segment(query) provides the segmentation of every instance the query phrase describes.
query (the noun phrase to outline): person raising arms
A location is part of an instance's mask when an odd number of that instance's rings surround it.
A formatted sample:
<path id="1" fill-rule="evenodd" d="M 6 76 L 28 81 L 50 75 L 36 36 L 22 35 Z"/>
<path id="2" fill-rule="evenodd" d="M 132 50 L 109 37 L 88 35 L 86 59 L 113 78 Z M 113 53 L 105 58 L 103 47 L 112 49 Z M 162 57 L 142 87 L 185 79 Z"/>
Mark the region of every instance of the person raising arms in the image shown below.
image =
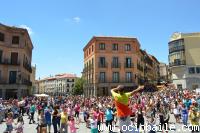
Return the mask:
<path id="1" fill-rule="evenodd" d="M 131 92 L 125 93 L 125 89 L 123 85 L 119 85 L 117 88 L 113 88 L 111 91 L 111 93 L 114 98 L 114 100 L 117 112 L 117 116 L 119 119 L 119 126 L 122 133 L 126 133 L 130 131 L 124 131 L 122 130 L 123 126 L 127 126 L 127 128 L 130 124 L 131 126 L 131 123 L 130 116 L 132 112 L 130 108 L 129 107 L 128 102 L 129 104 L 129 97 L 130 97 L 138 92 L 143 89 L 143 86 L 139 86 L 136 90 L 134 90 Z"/>

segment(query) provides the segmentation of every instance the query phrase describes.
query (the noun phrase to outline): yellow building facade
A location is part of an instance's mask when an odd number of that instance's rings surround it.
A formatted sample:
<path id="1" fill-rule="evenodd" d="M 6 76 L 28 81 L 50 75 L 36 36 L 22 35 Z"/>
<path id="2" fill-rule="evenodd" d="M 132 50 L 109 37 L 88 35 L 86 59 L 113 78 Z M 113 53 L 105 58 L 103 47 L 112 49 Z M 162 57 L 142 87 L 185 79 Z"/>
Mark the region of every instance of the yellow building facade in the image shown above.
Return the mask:
<path id="1" fill-rule="evenodd" d="M 169 64 L 171 69 L 172 75 L 172 79 L 177 88 L 182 89 L 188 88 L 189 89 L 195 89 L 200 87 L 200 33 L 174 33 L 170 39 L 169 46 Z"/>

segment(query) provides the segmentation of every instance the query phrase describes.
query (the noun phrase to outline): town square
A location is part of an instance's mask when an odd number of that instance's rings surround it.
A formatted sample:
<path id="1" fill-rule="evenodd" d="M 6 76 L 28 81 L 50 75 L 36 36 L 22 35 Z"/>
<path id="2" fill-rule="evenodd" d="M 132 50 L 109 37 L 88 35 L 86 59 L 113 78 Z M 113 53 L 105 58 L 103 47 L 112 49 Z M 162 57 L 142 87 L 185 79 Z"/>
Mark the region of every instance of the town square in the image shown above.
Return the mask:
<path id="1" fill-rule="evenodd" d="M 62 0 L 55 1 L 51 0 L 34 1 L 18 0 L 13 1 L 8 0 L 6 1 L 1 1 L 0 16 L 0 133 L 200 133 L 200 28 L 199 24 L 200 20 L 200 1 L 196 0 L 185 1 L 175 0 L 154 0 L 150 1 L 142 0 Z"/>

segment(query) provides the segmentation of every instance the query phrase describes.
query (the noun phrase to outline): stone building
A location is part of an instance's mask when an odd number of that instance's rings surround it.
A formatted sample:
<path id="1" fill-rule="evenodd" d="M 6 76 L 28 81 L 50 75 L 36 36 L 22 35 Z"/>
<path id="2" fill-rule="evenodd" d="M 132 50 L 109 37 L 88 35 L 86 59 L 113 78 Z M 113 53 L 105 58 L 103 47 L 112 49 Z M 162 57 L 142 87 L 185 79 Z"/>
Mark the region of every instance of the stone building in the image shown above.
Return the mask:
<path id="1" fill-rule="evenodd" d="M 155 57 L 151 56 L 144 51 L 140 49 L 140 44 L 137 38 L 129 37 L 116 37 L 98 36 L 94 36 L 87 44 L 83 49 L 84 53 L 84 63 L 83 76 L 86 82 L 84 85 L 84 95 L 88 97 L 89 96 L 95 96 L 110 95 L 110 90 L 120 84 L 124 85 L 127 89 L 131 89 L 135 88 L 139 84 L 145 83 L 145 76 L 151 78 L 155 80 L 157 79 L 157 73 L 154 74 L 152 70 L 158 70 L 153 67 L 157 67 L 159 63 Z M 147 71 L 148 68 L 148 73 Z"/>
<path id="2" fill-rule="evenodd" d="M 44 93 L 52 96 L 64 96 L 72 94 L 73 89 L 75 82 L 75 81 L 77 77 L 75 74 L 56 74 L 58 75 L 48 77 L 40 80 L 38 81 L 39 91 L 40 94 Z"/>
<path id="3" fill-rule="evenodd" d="M 29 95 L 32 84 L 30 77 L 30 76 L 32 72 L 31 64 L 32 60 L 32 55 L 33 45 L 31 39 L 27 30 L 22 28 L 8 26 L 1 24 L 0 25 L 0 95 L 3 99 L 14 98 L 18 98 Z"/>

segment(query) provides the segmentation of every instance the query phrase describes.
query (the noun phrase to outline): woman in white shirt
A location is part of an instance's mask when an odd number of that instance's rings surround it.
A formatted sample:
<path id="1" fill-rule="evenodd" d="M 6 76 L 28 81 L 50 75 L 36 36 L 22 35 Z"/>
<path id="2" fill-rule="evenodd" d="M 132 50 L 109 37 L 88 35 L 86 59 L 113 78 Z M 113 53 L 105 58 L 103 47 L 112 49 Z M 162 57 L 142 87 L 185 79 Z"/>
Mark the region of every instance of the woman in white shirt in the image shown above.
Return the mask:
<path id="1" fill-rule="evenodd" d="M 89 124 L 90 122 L 91 133 L 98 133 L 97 119 L 95 119 L 94 115 L 93 118 L 88 120 Z"/>
<path id="2" fill-rule="evenodd" d="M 175 105 L 174 110 L 173 109 L 174 116 L 176 120 L 176 123 L 179 123 L 180 121 L 179 117 L 180 119 L 180 114 L 178 106 Z"/>
<path id="3" fill-rule="evenodd" d="M 44 113 L 42 110 L 40 113 L 39 111 L 38 120 L 38 133 L 46 133 L 47 131 L 47 127 L 45 119 Z"/>

